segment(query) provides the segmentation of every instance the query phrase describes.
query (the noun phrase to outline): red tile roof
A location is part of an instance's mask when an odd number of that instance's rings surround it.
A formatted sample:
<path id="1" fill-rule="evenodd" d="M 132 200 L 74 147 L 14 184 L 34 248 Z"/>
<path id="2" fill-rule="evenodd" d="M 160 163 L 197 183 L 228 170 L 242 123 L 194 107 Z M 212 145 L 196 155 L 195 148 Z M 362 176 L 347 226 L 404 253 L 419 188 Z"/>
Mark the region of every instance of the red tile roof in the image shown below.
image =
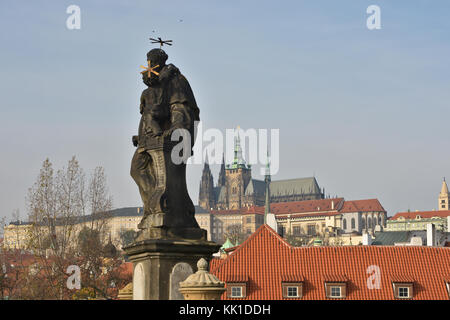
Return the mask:
<path id="1" fill-rule="evenodd" d="M 322 279 L 323 279 L 324 282 L 347 282 L 348 280 L 348 279 L 345 275 L 335 274 L 325 274 Z"/>
<path id="2" fill-rule="evenodd" d="M 211 271 L 216 269 L 224 260 L 220 258 L 213 257 L 210 261 L 209 264 L 209 268 Z"/>
<path id="3" fill-rule="evenodd" d="M 271 212 L 277 215 L 282 214 L 304 213 L 333 211 L 337 212 L 342 206 L 344 202 L 344 198 L 333 198 L 335 199 L 330 199 L 310 200 L 290 202 L 275 203 L 271 204 Z"/>
<path id="4" fill-rule="evenodd" d="M 253 206 L 249 208 L 245 210 L 247 211 L 242 211 L 243 216 L 244 215 L 249 214 L 258 214 L 263 215 L 265 212 L 265 207 L 261 206 Z"/>
<path id="5" fill-rule="evenodd" d="M 222 279 L 227 282 L 237 283 L 248 282 L 249 278 L 248 279 L 248 275 L 234 274 L 228 274 Z"/>
<path id="6" fill-rule="evenodd" d="M 393 274 L 395 275 L 391 275 L 391 280 L 392 282 L 405 283 L 414 283 L 415 279 L 414 280 L 414 276 L 410 275 L 400 274 Z"/>
<path id="7" fill-rule="evenodd" d="M 382 205 L 381 204 L 378 199 L 368 199 L 364 200 L 359 200 L 345 201 L 343 206 L 341 210 L 340 211 L 339 209 L 340 213 L 353 212 L 372 212 L 376 211 L 379 212 L 386 212 Z"/>
<path id="8" fill-rule="evenodd" d="M 304 276 L 299 274 L 289 275 L 283 275 L 285 274 L 281 275 L 281 281 L 284 282 L 304 282 Z"/>
<path id="9" fill-rule="evenodd" d="M 210 271 L 223 281 L 234 276 L 242 277 L 248 276 L 246 299 L 254 300 L 275 299 L 282 299 L 281 282 L 288 277 L 302 277 L 304 281 L 302 299 L 313 299 L 317 300 L 326 299 L 324 287 L 324 279 L 347 279 L 347 294 L 346 299 L 364 299 L 385 300 L 394 299 L 392 284 L 392 277 L 402 276 L 407 279 L 414 278 L 414 299 L 449 299 L 449 295 L 443 278 L 449 274 L 450 257 L 450 249 L 439 247 L 411 247 L 377 246 L 308 247 L 292 247 L 267 225 L 263 225 L 230 255 Z M 374 275 L 376 271 L 370 271 L 369 266 L 378 266 L 380 273 L 380 289 L 369 289 L 367 285 L 370 277 Z M 221 299 L 227 299 L 225 293 Z"/>
<path id="10" fill-rule="evenodd" d="M 303 213 L 295 216 L 298 217 L 310 217 L 327 216 L 333 216 L 341 214 L 338 212 L 312 212 L 310 213 Z M 277 215 L 277 217 L 278 219 L 287 218 L 290 216 L 288 215 Z"/>
<path id="11" fill-rule="evenodd" d="M 386 212 L 385 210 L 377 199 L 345 201 L 344 198 L 335 198 L 331 199 L 308 200 L 300 201 L 271 203 L 270 208 L 270 212 L 280 216 L 290 214 L 299 214 L 307 216 L 316 215 L 319 213 L 322 215 L 332 215 L 349 212 L 370 212 L 379 211 Z M 258 214 L 264 214 L 265 208 L 264 206 L 253 206 L 248 208 L 244 207 L 240 209 L 226 210 L 211 210 L 211 214 L 221 215 Z"/>
<path id="12" fill-rule="evenodd" d="M 441 211 L 425 211 L 405 212 L 400 212 L 396 213 L 393 217 L 390 218 L 390 220 L 396 220 L 400 218 L 400 217 L 404 217 L 406 219 L 416 219 L 417 216 L 420 216 L 422 218 L 430 218 L 437 217 L 444 218 L 448 216 L 450 216 L 450 210 L 443 210 Z"/>
<path id="13" fill-rule="evenodd" d="M 225 252 L 232 252 L 238 248 L 240 246 L 235 246 L 228 248 L 224 249 Z"/>

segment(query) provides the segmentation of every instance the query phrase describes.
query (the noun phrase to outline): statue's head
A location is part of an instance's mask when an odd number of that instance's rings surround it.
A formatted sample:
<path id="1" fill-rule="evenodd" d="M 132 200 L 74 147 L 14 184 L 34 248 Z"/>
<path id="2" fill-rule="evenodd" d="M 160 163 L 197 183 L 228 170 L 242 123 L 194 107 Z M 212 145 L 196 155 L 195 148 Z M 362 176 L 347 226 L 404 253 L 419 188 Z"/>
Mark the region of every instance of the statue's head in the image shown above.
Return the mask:
<path id="1" fill-rule="evenodd" d="M 163 49 L 151 49 L 147 54 L 147 60 L 150 60 L 151 62 L 151 66 L 155 66 L 158 65 L 160 66 L 154 70 L 158 71 L 161 70 L 168 58 L 168 56 Z"/>
<path id="2" fill-rule="evenodd" d="M 157 65 L 159 65 L 160 66 L 154 69 L 156 72 L 160 72 L 165 65 L 166 60 L 168 59 L 168 56 L 163 49 L 151 49 L 147 54 L 147 60 L 151 60 L 151 66 L 153 67 Z M 159 79 L 157 75 L 152 73 L 150 78 L 148 78 L 148 74 L 147 73 L 143 73 L 143 80 L 146 85 L 151 86 L 157 84 Z"/>

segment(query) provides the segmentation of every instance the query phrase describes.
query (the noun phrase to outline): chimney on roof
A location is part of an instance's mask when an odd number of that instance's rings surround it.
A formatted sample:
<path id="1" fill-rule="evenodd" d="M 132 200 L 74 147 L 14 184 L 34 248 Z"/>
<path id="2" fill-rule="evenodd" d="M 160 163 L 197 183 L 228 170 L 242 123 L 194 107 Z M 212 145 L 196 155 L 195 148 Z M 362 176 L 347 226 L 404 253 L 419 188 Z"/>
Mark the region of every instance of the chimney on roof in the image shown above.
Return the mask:
<path id="1" fill-rule="evenodd" d="M 366 232 L 364 232 L 363 235 L 363 245 L 371 245 L 372 243 L 372 238 L 370 234 Z"/>
<path id="2" fill-rule="evenodd" d="M 331 209 L 334 210 L 334 200 L 332 200 L 331 205 Z"/>
<path id="3" fill-rule="evenodd" d="M 278 224 L 276 220 L 275 214 L 271 213 L 268 213 L 266 216 L 266 224 L 274 230 L 275 232 L 279 233 L 278 230 Z"/>
<path id="4" fill-rule="evenodd" d="M 410 244 L 408 245 L 415 246 L 421 246 L 423 245 L 423 241 L 421 237 L 416 236 L 412 236 L 410 240 Z"/>
<path id="5" fill-rule="evenodd" d="M 428 224 L 427 225 L 427 246 L 436 246 L 436 229 L 434 224 L 430 223 Z"/>

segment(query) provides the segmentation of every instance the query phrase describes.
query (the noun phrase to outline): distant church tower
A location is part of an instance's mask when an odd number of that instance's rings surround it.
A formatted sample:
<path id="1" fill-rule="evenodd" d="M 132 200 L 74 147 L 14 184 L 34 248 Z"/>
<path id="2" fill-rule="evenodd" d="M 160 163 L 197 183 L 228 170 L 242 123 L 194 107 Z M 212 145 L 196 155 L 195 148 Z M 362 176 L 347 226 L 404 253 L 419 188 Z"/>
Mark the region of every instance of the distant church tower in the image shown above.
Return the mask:
<path id="1" fill-rule="evenodd" d="M 213 176 L 210 169 L 208 161 L 207 156 L 206 156 L 204 168 L 203 169 L 199 192 L 199 206 L 203 208 L 208 210 L 215 207 L 216 203 L 215 202 L 214 187 Z"/>
<path id="2" fill-rule="evenodd" d="M 225 174 L 228 209 L 238 209 L 242 208 L 245 191 L 251 179 L 251 166 L 247 165 L 243 157 L 239 134 L 237 133 L 234 140 L 234 157 L 233 161 L 231 165 L 227 166 Z"/>
<path id="3" fill-rule="evenodd" d="M 449 210 L 449 200 L 450 196 L 447 184 L 446 183 L 446 182 L 444 177 L 442 184 L 442 186 L 441 191 L 439 195 L 439 199 L 438 210 Z"/>
<path id="4" fill-rule="evenodd" d="M 238 131 L 234 135 L 234 157 L 231 164 L 225 164 L 225 159 L 224 154 L 216 187 L 214 184 L 213 177 L 207 159 L 205 161 L 200 185 L 198 205 L 206 210 L 237 210 L 254 206 L 266 206 L 267 211 L 265 215 L 265 221 L 270 213 L 270 203 L 310 200 L 317 199 L 324 199 L 325 191 L 321 191 L 315 177 L 300 178 L 284 180 L 271 181 L 269 154 L 264 180 L 253 179 L 252 174 L 251 165 L 246 163 L 243 154 L 238 126 Z M 447 197 L 447 208 L 449 202 Z"/>

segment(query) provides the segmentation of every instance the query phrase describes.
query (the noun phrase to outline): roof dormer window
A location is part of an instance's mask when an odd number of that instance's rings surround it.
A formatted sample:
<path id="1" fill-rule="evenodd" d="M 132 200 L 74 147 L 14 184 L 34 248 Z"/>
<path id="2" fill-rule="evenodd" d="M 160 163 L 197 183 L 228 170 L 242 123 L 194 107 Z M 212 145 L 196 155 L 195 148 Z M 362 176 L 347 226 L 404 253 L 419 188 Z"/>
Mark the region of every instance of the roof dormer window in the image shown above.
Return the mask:
<path id="1" fill-rule="evenodd" d="M 414 279 L 404 276 L 400 276 L 402 277 L 394 277 L 393 281 L 392 281 L 394 297 L 398 299 L 412 299 L 414 295 Z"/>
<path id="2" fill-rule="evenodd" d="M 240 298 L 244 297 L 243 296 L 243 287 L 241 286 L 237 286 L 237 285 L 235 286 L 231 286 L 231 297 Z"/>
<path id="3" fill-rule="evenodd" d="M 304 280 L 302 276 L 296 275 L 294 276 L 282 276 L 282 297 L 285 298 L 301 298 L 303 295 L 303 284 Z"/>
<path id="4" fill-rule="evenodd" d="M 233 276 L 228 279 L 226 279 L 227 295 L 228 298 L 244 298 L 247 296 L 246 287 L 247 289 L 248 278 L 247 276 L 237 275 L 238 276 Z"/>
<path id="5" fill-rule="evenodd" d="M 446 287 L 448 295 L 449 295 L 449 299 L 450 297 L 450 275 L 445 281 L 444 279 Z"/>
<path id="6" fill-rule="evenodd" d="M 347 278 L 344 276 L 328 276 L 324 278 L 325 282 L 325 289 L 326 297 L 328 298 L 341 299 L 346 298 L 347 292 Z"/>
<path id="7" fill-rule="evenodd" d="M 330 286 L 330 297 L 335 298 L 341 298 L 342 296 L 342 287 L 339 285 L 335 286 Z"/>

